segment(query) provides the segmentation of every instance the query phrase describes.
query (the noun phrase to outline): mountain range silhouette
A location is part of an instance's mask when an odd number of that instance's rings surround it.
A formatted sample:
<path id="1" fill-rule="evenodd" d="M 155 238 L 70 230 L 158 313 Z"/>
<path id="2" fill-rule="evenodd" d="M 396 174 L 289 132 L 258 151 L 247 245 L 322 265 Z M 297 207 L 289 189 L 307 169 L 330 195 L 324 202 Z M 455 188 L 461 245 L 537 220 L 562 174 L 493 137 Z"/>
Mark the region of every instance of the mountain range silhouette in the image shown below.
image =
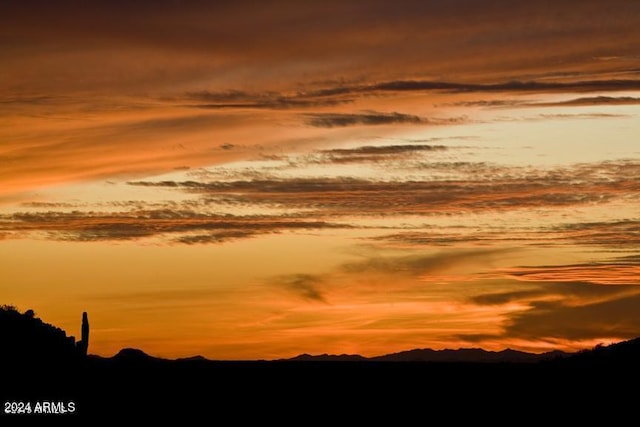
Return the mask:
<path id="1" fill-rule="evenodd" d="M 75 342 L 74 336 L 68 336 L 64 330 L 42 321 L 31 309 L 21 313 L 14 307 L 5 305 L 0 307 L 0 338 L 4 346 L 0 356 L 2 362 L 37 363 L 75 363 L 84 359 L 96 363 L 111 361 L 121 363 L 134 363 L 175 362 L 179 363 L 198 362 L 225 362 L 220 360 L 211 360 L 199 355 L 175 359 L 165 359 L 152 356 L 139 349 L 133 348 L 124 348 L 112 357 L 108 357 L 86 354 L 88 343 L 88 331 L 86 331 L 87 342 Z M 640 360 L 640 337 L 606 346 L 599 345 L 592 349 L 571 353 L 556 350 L 540 354 L 508 349 L 500 351 L 489 351 L 479 348 L 465 348 L 436 350 L 428 348 L 415 349 L 371 357 L 354 354 L 323 354 L 317 355 L 303 354 L 287 359 L 279 359 L 271 361 L 275 363 L 290 362 L 421 362 L 444 363 L 512 363 L 518 364 L 548 362 L 582 362 L 635 363 Z M 87 313 L 83 313 L 83 329 L 88 329 Z M 241 361 L 226 361 L 226 362 L 245 363 Z M 265 360 L 254 361 L 264 364 Z"/>
<path id="2" fill-rule="evenodd" d="M 479 363 L 530 363 L 570 356 L 569 352 L 555 351 L 539 354 L 525 352 L 509 349 L 498 351 L 489 351 L 479 348 L 469 348 L 434 350 L 425 347 L 424 349 L 415 349 L 373 357 L 365 357 L 357 354 L 351 355 L 344 354 L 340 355 L 331 355 L 327 354 L 315 355 L 303 354 L 287 360 L 294 361 L 374 361 L 399 362 L 456 362 Z"/>
<path id="3" fill-rule="evenodd" d="M 640 338 L 573 353 L 555 352 L 536 354 L 508 349 L 496 352 L 476 348 L 452 350 L 417 349 L 369 358 L 358 355 L 303 354 L 290 359 L 245 361 L 211 360 L 198 356 L 176 359 L 154 357 L 137 348 L 124 348 L 112 357 L 84 354 L 82 350 L 90 347 L 88 331 L 80 349 L 64 331 L 35 317 L 32 309 L 20 314 L 14 307 L 0 306 L 0 364 L 5 370 L 5 378 L 16 378 L 0 385 L 0 401 L 48 399 L 73 400 L 78 408 L 74 416 L 103 417 L 107 414 L 115 415 L 131 413 L 143 414 L 147 417 L 175 414 L 208 412 L 210 407 L 217 414 L 228 412 L 238 419 L 255 412 L 282 418 L 281 409 L 293 407 L 318 417 L 339 412 L 381 414 L 402 406 L 404 413 L 393 412 L 394 417 L 428 406 L 433 411 L 441 410 L 452 401 L 462 403 L 466 409 L 485 410 L 499 405 L 529 411 L 543 400 L 545 408 L 558 407 L 565 411 L 570 406 L 566 398 L 579 398 L 580 405 L 602 404 L 603 399 L 625 397 L 617 383 L 636 384 L 640 378 Z M 248 413 L 231 411 L 240 404 Z"/>

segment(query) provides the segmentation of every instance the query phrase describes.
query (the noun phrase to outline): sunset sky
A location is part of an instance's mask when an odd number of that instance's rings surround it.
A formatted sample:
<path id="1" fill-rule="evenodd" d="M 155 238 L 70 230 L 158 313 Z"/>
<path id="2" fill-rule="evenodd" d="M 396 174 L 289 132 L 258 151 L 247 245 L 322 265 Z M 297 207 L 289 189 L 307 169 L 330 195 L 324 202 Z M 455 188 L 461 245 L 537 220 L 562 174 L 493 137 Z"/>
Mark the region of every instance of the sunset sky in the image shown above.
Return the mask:
<path id="1" fill-rule="evenodd" d="M 640 2 L 625 0 L 515 1 L 511 0 L 277 1 L 114 0 L 101 2 L 19 0 L 0 5 L 0 302 L 35 311 L 39 317 L 79 337 L 82 312 L 87 310 L 91 326 L 90 353 L 111 356 L 124 347 L 137 347 L 152 355 L 173 358 L 199 354 L 212 359 L 276 359 L 304 353 L 355 353 L 372 356 L 416 348 L 511 348 L 528 351 L 575 350 L 640 336 Z"/>

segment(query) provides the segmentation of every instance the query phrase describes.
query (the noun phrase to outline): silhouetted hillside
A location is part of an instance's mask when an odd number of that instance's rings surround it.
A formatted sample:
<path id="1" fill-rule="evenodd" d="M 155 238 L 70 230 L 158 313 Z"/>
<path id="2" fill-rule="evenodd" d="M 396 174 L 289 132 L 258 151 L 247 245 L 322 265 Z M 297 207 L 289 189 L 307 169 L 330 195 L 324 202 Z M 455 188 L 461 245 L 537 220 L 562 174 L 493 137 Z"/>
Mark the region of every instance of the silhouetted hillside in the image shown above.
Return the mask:
<path id="1" fill-rule="evenodd" d="M 537 354 L 508 349 L 496 352 L 475 348 L 451 350 L 415 349 L 369 358 L 356 354 L 331 355 L 327 354 L 316 355 L 304 354 L 288 359 L 281 359 L 276 362 L 388 362 L 485 363 L 515 363 L 558 362 L 563 364 L 624 363 L 635 363 L 640 360 L 640 338 L 605 346 L 602 346 L 572 354 L 559 351 Z M 36 317 L 32 309 L 21 313 L 14 306 L 2 305 L 0 309 L 0 337 L 2 344 L 0 352 L 0 360 L 5 361 L 44 363 L 66 361 L 74 362 L 78 360 L 78 350 L 74 336 L 68 336 L 64 330 L 47 323 Z M 151 356 L 141 350 L 133 348 L 125 348 L 111 358 L 92 356 L 88 357 L 93 365 L 110 362 L 126 365 L 137 365 L 178 362 L 187 363 L 194 362 L 200 365 L 208 363 L 223 363 L 209 360 L 201 356 L 196 356 L 173 360 L 164 359 Z M 86 313 L 83 317 L 83 326 L 86 321 Z"/>
<path id="2" fill-rule="evenodd" d="M 640 338 L 637 338 L 612 344 L 607 346 L 601 345 L 596 346 L 594 349 L 581 351 L 572 355 L 561 361 L 563 365 L 592 365 L 616 367 L 617 366 L 622 366 L 626 367 L 633 366 L 640 371 Z"/>
<path id="3" fill-rule="evenodd" d="M 70 362 L 77 358 L 76 342 L 74 336 L 67 336 L 64 330 L 44 322 L 35 316 L 34 310 L 28 310 L 21 314 L 14 306 L 2 305 L 0 309 L 0 342 L 2 343 L 0 353 L 0 360 L 6 363 L 18 363 L 22 365 L 29 363 L 39 366 L 43 364 Z"/>
<path id="4" fill-rule="evenodd" d="M 449 408 L 451 401 L 471 414 L 470 405 L 475 405 L 476 411 L 500 407 L 519 408 L 529 414 L 540 410 L 542 406 L 566 409 L 569 396 L 581 396 L 579 410 L 591 399 L 600 403 L 602 395 L 609 396 L 627 388 L 616 386 L 616 381 L 633 384 L 639 379 L 637 366 L 640 355 L 640 338 L 569 355 L 556 351 L 539 355 L 510 350 L 491 352 L 479 349 L 442 350 L 418 349 L 371 358 L 354 355 L 301 355 L 293 359 L 273 361 L 214 361 L 199 357 L 172 360 L 153 357 L 139 349 L 125 348 L 112 357 L 88 356 L 82 358 L 65 332 L 36 318 L 30 310 L 22 314 L 10 306 L 0 309 L 0 331 L 3 340 L 1 349 L 3 366 L 20 373 L 20 380 L 0 387 L 0 400 L 28 400 L 43 399 L 75 402 L 79 415 L 90 414 L 101 420 L 107 414 L 118 416 L 131 413 L 164 418 L 169 415 L 225 413 L 240 423 L 246 414 L 258 414 L 262 419 L 267 413 L 281 421 L 285 408 L 296 408 L 298 413 L 316 414 L 326 412 L 334 422 L 333 414 L 348 412 L 357 414 L 366 413 L 377 419 L 379 413 L 387 408 L 394 418 L 412 408 L 423 414 L 426 407 L 431 415 L 440 408 Z M 248 411 L 237 411 L 239 404 Z M 31 368 L 46 366 L 40 371 Z"/>

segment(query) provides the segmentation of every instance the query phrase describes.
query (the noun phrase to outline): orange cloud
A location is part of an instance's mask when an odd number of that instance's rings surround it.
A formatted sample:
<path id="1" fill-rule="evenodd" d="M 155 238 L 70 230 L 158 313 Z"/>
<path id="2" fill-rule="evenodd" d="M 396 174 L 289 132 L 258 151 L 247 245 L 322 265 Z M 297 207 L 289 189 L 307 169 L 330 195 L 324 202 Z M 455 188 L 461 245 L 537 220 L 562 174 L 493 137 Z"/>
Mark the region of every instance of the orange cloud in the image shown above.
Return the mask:
<path id="1" fill-rule="evenodd" d="M 54 8 L 42 0 L 27 0 L 6 6 L 0 19 L 0 35 L 11 43 L 0 50 L 2 68 L 0 113 L 3 117 L 0 177 L 4 196 L 53 184 L 114 176 L 140 176 L 165 172 L 177 167 L 211 165 L 256 155 L 256 145 L 277 145 L 306 138 L 327 142 L 321 132 L 295 128 L 300 120 L 316 125 L 426 123 L 421 115 L 402 110 L 403 103 L 426 105 L 408 99 L 407 94 L 454 93 L 497 93 L 592 92 L 638 90 L 639 84 L 634 72 L 640 64 L 635 52 L 640 33 L 633 18 L 640 11 L 634 2 L 568 1 L 553 5 L 551 14 L 546 6 L 492 0 L 480 6 L 468 2 L 461 8 L 440 0 L 428 3 L 406 0 L 397 5 L 377 0 L 368 4 L 336 2 L 303 5 L 285 0 L 264 5 L 242 2 L 214 6 L 203 2 L 157 4 L 144 1 L 133 4 L 84 4 L 71 0 L 59 1 Z M 229 143 L 247 150 L 216 151 L 216 147 Z M 427 123 L 453 124 L 440 117 L 426 117 Z M 373 114 L 363 112 L 381 103 L 387 104 Z M 354 103 L 353 111 L 343 110 L 348 103 Z"/>
<path id="2" fill-rule="evenodd" d="M 548 267 L 526 267 L 503 270 L 502 273 L 517 280 L 523 281 L 544 282 L 586 282 L 607 285 L 636 285 L 640 284 L 640 266 L 636 265 L 622 264 L 596 264 L 592 265 L 584 265 Z"/>

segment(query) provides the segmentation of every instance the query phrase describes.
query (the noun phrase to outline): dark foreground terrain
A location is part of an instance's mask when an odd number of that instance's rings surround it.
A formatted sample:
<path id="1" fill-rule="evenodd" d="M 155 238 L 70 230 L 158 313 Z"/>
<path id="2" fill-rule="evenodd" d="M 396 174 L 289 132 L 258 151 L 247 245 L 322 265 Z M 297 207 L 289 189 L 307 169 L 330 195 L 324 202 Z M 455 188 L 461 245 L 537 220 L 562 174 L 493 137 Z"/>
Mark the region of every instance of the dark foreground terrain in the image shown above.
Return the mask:
<path id="1" fill-rule="evenodd" d="M 362 420 L 380 417 L 446 416 L 457 420 L 472 416 L 491 418 L 515 411 L 531 419 L 547 411 L 573 419 L 593 411 L 612 417 L 621 412 L 610 412 L 612 403 L 616 411 L 635 411 L 640 377 L 635 354 L 632 361 L 618 355 L 582 355 L 552 362 L 515 364 L 342 361 L 330 362 L 223 362 L 196 360 L 170 361 L 151 359 L 135 354 L 122 354 L 117 358 L 106 359 L 90 357 L 84 363 L 76 365 L 22 366 L 7 367 L 6 375 L 16 379 L 2 384 L 1 400 L 34 401 L 41 400 L 74 402 L 76 413 L 60 417 L 90 417 L 97 420 L 106 417 L 140 416 L 148 419 L 169 416 L 199 417 L 203 414 L 210 417 L 232 416 L 239 426 L 256 419 L 273 420 L 297 419 L 300 413 L 317 420 L 347 415 Z M 638 351 L 638 342 L 632 342 L 634 352 Z"/>
<path id="2" fill-rule="evenodd" d="M 139 350 L 125 349 L 112 358 L 78 355 L 63 332 L 36 319 L 12 311 L 1 326 L 3 346 L 0 350 L 0 402 L 2 406 L 0 423 L 37 418 L 72 420 L 88 419 L 99 425 L 106 419 L 151 421 L 182 420 L 207 420 L 204 425 L 312 425 L 343 424 L 440 425 L 483 420 L 493 424 L 528 425 L 532 423 L 557 425 L 561 420 L 574 425 L 579 421 L 605 420 L 606 425 L 616 425 L 615 420 L 635 420 L 640 393 L 640 338 L 573 354 L 561 354 L 538 358 L 508 351 L 492 354 L 479 350 L 436 352 L 432 350 L 415 350 L 380 359 L 367 359 L 357 356 L 304 356 L 282 361 L 212 361 L 200 358 L 170 360 L 153 358 Z M 45 403 L 67 410 L 64 414 L 34 414 L 35 405 Z M 21 403 L 30 403 L 32 414 L 7 413 Z M 193 425 L 185 421 L 176 425 Z"/>

